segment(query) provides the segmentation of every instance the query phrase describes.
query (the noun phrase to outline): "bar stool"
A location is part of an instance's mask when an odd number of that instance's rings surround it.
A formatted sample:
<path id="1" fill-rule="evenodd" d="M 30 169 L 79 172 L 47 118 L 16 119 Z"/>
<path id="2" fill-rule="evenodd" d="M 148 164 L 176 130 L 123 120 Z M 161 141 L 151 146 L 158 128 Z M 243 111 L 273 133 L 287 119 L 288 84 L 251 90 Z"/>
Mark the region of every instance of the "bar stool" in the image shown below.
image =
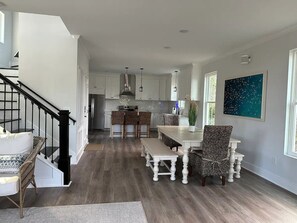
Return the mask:
<path id="1" fill-rule="evenodd" d="M 143 132 L 141 130 L 142 125 L 145 125 L 146 127 L 146 132 L 144 132 L 149 139 L 150 135 L 150 131 L 151 117 L 151 112 L 139 112 L 139 119 L 137 131 L 138 133 L 138 138 L 140 138 Z"/>
<path id="2" fill-rule="evenodd" d="M 138 113 L 135 111 L 128 111 L 126 112 L 125 113 L 125 126 L 124 135 L 126 138 L 127 134 L 127 127 L 128 125 L 132 125 L 133 127 L 134 132 L 134 136 L 136 139 L 137 135 L 137 128 L 139 117 L 138 118 Z"/>
<path id="3" fill-rule="evenodd" d="M 123 139 L 124 135 L 124 120 L 125 112 L 121 111 L 112 111 L 111 120 L 110 137 L 113 138 L 114 132 L 113 126 L 116 125 L 120 125 L 121 129 L 121 136 Z"/>

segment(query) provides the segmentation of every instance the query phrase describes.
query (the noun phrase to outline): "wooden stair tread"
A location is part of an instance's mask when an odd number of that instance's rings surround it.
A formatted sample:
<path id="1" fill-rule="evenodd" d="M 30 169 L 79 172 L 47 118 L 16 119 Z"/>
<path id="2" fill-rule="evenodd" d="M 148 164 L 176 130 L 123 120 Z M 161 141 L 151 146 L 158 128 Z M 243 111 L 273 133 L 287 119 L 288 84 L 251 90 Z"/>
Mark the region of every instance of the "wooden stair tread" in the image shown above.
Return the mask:
<path id="1" fill-rule="evenodd" d="M 16 111 L 21 110 L 16 108 L 13 109 L 9 108 L 3 109 L 1 107 L 0 111 Z"/>
<path id="2" fill-rule="evenodd" d="M 54 147 L 50 146 L 46 146 L 48 147 L 43 148 L 40 152 L 48 157 L 49 157 L 59 149 L 59 147 L 55 147 L 54 145 Z"/>
<path id="3" fill-rule="evenodd" d="M 3 120 L 5 119 L 0 119 L 0 124 L 12 122 L 22 120 L 19 118 L 17 119 L 9 119 Z"/>
<path id="4" fill-rule="evenodd" d="M 26 132 L 33 132 L 34 130 L 35 129 L 30 129 L 26 128 L 28 129 L 21 128 L 20 129 L 16 129 L 11 131 L 11 133 L 15 133 Z"/>
<path id="5" fill-rule="evenodd" d="M 7 102 L 13 103 L 18 101 L 14 100 L 2 100 L 1 98 L 0 102 L 4 102 L 9 103 Z"/>

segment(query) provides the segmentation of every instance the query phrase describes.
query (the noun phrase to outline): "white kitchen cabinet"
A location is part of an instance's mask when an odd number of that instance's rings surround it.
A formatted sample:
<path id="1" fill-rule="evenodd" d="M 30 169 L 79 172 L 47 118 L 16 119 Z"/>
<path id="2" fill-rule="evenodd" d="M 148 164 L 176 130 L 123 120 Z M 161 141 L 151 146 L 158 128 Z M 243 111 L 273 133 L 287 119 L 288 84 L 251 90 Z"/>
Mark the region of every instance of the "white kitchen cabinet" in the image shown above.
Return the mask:
<path id="1" fill-rule="evenodd" d="M 142 83 L 143 88 L 143 92 L 139 92 L 139 88 L 141 85 L 141 78 L 137 76 L 136 79 L 136 88 L 135 99 L 138 100 L 159 100 L 159 85 L 160 87 L 159 81 L 159 77 L 157 76 L 143 76 Z"/>
<path id="2" fill-rule="evenodd" d="M 106 129 L 110 129 L 111 125 L 111 111 L 105 111 L 105 121 L 104 128 Z"/>
<path id="3" fill-rule="evenodd" d="M 118 75 L 106 75 L 106 79 L 105 86 L 106 84 L 105 97 L 107 99 L 119 99 L 120 89 L 120 76 Z"/>
<path id="4" fill-rule="evenodd" d="M 159 82 L 160 84 L 159 89 L 160 87 L 159 93 L 160 91 L 159 96 L 159 100 L 166 101 L 172 100 L 171 99 L 171 95 L 170 97 L 171 91 L 171 76 L 167 75 L 162 75 L 164 76 L 160 76 L 160 82 Z"/>
<path id="5" fill-rule="evenodd" d="M 138 74 L 136 77 L 136 81 L 135 96 L 135 100 L 142 100 L 142 92 L 139 92 L 139 88 L 141 85 L 141 78 Z"/>
<path id="6" fill-rule="evenodd" d="M 90 74 L 89 79 L 89 93 L 92 94 L 105 94 L 105 76 L 103 75 Z"/>
<path id="7" fill-rule="evenodd" d="M 177 91 L 178 99 L 180 100 L 184 100 L 189 99 L 189 98 L 191 94 L 191 80 L 192 66 L 188 66 L 183 68 L 182 68 L 180 72 L 179 71 L 177 80 L 178 84 Z"/>
<path id="8" fill-rule="evenodd" d="M 177 96 L 178 100 L 182 100 L 189 99 L 196 101 L 200 101 L 200 93 L 201 73 L 201 67 L 196 64 L 192 64 L 186 66 L 182 68 L 178 74 L 177 83 Z"/>

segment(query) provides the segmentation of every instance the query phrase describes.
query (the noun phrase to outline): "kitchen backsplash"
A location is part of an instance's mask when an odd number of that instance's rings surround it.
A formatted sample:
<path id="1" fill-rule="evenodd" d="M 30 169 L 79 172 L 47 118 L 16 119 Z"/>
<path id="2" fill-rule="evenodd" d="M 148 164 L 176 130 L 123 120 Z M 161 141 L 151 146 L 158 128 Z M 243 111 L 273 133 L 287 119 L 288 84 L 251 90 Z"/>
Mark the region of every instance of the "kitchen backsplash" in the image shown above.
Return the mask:
<path id="1" fill-rule="evenodd" d="M 117 111 L 119 105 L 123 105 L 138 106 L 138 111 L 149 111 L 155 113 L 170 113 L 172 112 L 172 108 L 175 104 L 175 102 L 169 101 L 142 101 L 131 99 L 127 102 L 127 101 L 118 100 L 106 99 L 105 103 L 106 103 L 105 107 L 105 111 Z"/>

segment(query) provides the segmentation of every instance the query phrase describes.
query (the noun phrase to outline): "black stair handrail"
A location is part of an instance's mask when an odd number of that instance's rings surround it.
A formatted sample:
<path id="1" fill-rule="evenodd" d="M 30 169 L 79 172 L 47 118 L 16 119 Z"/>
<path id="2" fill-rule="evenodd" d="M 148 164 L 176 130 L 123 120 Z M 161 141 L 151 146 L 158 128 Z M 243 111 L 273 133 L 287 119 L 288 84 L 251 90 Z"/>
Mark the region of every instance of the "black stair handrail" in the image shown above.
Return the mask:
<path id="1" fill-rule="evenodd" d="M 36 105 L 45 111 L 57 120 L 59 121 L 60 120 L 60 116 L 43 104 L 37 100 L 28 93 L 22 89 L 13 82 L 0 73 L 0 79 L 2 79 L 4 83 L 6 83 L 15 90 L 23 95 Z"/>
<path id="2" fill-rule="evenodd" d="M 7 93 L 8 94 L 10 93 L 13 97 L 13 90 L 17 91 L 18 95 L 18 108 L 20 108 L 20 96 L 22 94 L 24 98 L 25 102 L 25 130 L 26 128 L 26 117 L 27 99 L 31 101 L 32 110 L 32 117 L 31 121 L 33 130 L 33 123 L 34 119 L 33 117 L 34 105 L 38 107 L 39 111 L 39 124 L 38 131 L 39 131 L 38 135 L 40 135 L 40 108 L 45 112 L 45 124 L 44 129 L 46 138 L 47 134 L 47 115 L 51 115 L 52 129 L 52 146 L 53 144 L 53 119 L 56 119 L 59 123 L 59 151 L 60 157 L 58 161 L 58 167 L 64 174 L 64 184 L 68 185 L 70 181 L 70 174 L 71 168 L 70 163 L 71 157 L 69 154 L 69 116 L 70 112 L 67 110 L 60 110 L 57 114 L 49 108 L 32 96 L 27 92 L 21 88 L 16 84 L 0 73 L 0 78 L 3 82 L 5 87 L 4 88 L 4 99 L 6 99 L 6 89 L 6 85 L 9 85 L 11 89 L 11 92 Z M 6 104 L 4 100 L 4 122 L 5 120 L 5 116 Z M 20 109 L 18 111 L 18 118 L 20 115 Z M 45 151 L 45 159 L 47 159 L 47 155 Z M 19 122 L 18 120 L 18 129 L 20 129 Z M 7 101 L 13 102 L 13 99 Z M 11 118 L 13 113 L 11 109 Z M 52 155 L 52 164 L 54 161 Z M 4 123 L 4 131 L 5 129 L 5 121 Z M 11 130 L 12 128 L 12 121 L 11 123 Z M 45 146 L 46 148 L 46 141 Z"/>
<path id="3" fill-rule="evenodd" d="M 47 100 L 36 92 L 22 82 L 18 80 L 18 84 L 19 82 L 20 86 L 23 86 L 28 90 L 37 96 L 48 104 L 52 107 L 56 109 L 59 112 L 62 110 L 60 109 Z M 76 120 L 70 117 L 68 118 L 73 121 L 73 124 L 77 123 L 76 122 Z"/>

